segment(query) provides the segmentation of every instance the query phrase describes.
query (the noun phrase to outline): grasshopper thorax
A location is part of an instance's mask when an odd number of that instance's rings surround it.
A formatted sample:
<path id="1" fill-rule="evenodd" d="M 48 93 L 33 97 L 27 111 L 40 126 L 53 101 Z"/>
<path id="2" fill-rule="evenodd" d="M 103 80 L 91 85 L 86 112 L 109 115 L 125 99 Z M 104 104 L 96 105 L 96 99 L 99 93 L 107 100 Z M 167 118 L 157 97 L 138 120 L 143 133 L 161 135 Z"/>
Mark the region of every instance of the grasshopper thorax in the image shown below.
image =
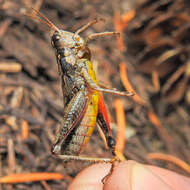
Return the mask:
<path id="1" fill-rule="evenodd" d="M 80 59 L 84 58 L 89 60 L 91 56 L 90 57 L 90 52 L 84 39 L 80 36 L 78 34 L 62 30 L 60 30 L 54 32 L 51 38 L 51 43 L 53 47 L 55 50 L 58 66 L 61 73 L 65 73 L 67 69 L 68 70 L 74 70 L 72 69 L 68 69 L 69 65 L 76 67 L 79 59 Z"/>

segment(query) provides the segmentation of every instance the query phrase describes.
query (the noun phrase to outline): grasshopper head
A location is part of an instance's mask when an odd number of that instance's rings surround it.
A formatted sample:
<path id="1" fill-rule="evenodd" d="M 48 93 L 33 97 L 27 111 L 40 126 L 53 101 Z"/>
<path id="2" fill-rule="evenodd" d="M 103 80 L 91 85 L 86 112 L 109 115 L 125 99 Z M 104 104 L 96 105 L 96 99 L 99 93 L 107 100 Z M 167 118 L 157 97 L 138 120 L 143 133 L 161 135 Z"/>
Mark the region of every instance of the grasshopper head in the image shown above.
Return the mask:
<path id="1" fill-rule="evenodd" d="M 52 46 L 56 49 L 68 48 L 75 49 L 81 49 L 84 45 L 84 41 L 82 37 L 81 37 L 77 34 L 70 32 L 62 30 L 58 30 L 60 31 L 55 31 L 51 38 L 51 42 Z"/>

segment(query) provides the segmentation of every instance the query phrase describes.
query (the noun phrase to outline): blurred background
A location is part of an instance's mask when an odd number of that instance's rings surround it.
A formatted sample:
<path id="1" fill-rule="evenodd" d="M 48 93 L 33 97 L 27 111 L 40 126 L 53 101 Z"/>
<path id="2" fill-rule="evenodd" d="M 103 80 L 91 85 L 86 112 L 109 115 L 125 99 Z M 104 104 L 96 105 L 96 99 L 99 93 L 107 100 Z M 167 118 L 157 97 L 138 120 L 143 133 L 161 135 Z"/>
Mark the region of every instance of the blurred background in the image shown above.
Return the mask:
<path id="1" fill-rule="evenodd" d="M 99 22 L 81 34 L 84 37 L 91 33 L 107 31 L 120 31 L 120 38 L 107 37 L 91 41 L 89 45 L 92 56 L 92 60 L 98 81 L 110 87 L 135 92 L 134 97 L 121 97 L 110 94 L 103 94 L 108 111 L 113 134 L 117 141 L 117 148 L 124 154 L 127 159 L 132 159 L 142 163 L 152 164 L 172 170 L 189 177 L 190 169 L 190 118 L 190 79 L 190 44 L 190 2 L 185 0 L 116 0 L 112 2 L 108 0 L 63 0 L 0 0 L 0 7 L 0 190 L 9 189 L 66 189 L 71 180 L 84 168 L 90 163 L 74 161 L 66 163 L 52 156 L 50 150 L 59 126 L 59 122 L 63 116 L 63 110 L 62 93 L 55 55 L 50 43 L 49 27 L 26 16 L 29 6 L 39 10 L 59 28 L 73 32 L 95 18 L 103 18 L 105 22 Z M 110 150 L 105 150 L 105 146 L 96 128 L 82 155 L 94 157 L 112 157 Z M 9 175 L 14 174 L 21 174 L 28 173 L 29 177 L 27 182 L 19 183 L 18 179 Z M 3 184 L 3 176 L 9 176 L 12 184 Z M 46 179 L 42 179 L 43 174 L 49 175 Z M 33 175 L 38 172 L 38 176 Z"/>

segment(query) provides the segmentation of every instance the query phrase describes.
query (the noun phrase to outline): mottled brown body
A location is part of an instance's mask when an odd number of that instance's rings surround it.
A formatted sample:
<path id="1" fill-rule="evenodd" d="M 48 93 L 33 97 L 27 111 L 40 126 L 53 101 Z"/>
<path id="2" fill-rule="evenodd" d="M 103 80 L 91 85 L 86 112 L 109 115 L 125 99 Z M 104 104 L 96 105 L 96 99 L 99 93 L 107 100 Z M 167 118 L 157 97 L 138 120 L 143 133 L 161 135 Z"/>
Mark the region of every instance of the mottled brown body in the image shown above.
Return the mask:
<path id="1" fill-rule="evenodd" d="M 88 141 L 91 135 L 96 124 L 97 115 L 98 111 L 98 91 L 91 89 L 90 91 L 86 82 L 82 74 L 82 71 L 87 73 L 92 81 L 92 82 L 96 82 L 95 75 L 94 70 L 93 72 L 92 64 L 86 57 L 90 57 L 89 51 L 86 51 L 86 49 L 82 49 L 81 45 L 85 41 L 79 36 L 69 32 L 61 30 L 62 34 L 65 38 L 57 37 L 61 34 L 55 32 L 52 38 L 52 44 L 55 48 L 57 61 L 61 78 L 63 95 L 64 107 L 64 117 L 62 121 L 60 129 L 55 142 L 51 151 L 56 154 L 71 155 L 78 155 L 81 151 L 84 146 Z"/>
<path id="2" fill-rule="evenodd" d="M 115 143 L 111 132 L 104 102 L 100 92 L 103 92 L 126 96 L 131 96 L 132 93 L 121 92 L 114 89 L 102 88 L 98 85 L 90 58 L 90 51 L 87 45 L 89 40 L 99 37 L 118 34 L 119 33 L 113 32 L 94 33 L 84 39 L 78 34 L 85 30 L 93 24 L 97 22 L 97 20 L 88 23 L 74 33 L 58 29 L 55 25 L 39 12 L 33 9 L 43 20 L 39 21 L 46 23 L 54 32 L 51 38 L 52 45 L 55 50 L 59 72 L 61 78 L 64 107 L 64 113 L 58 134 L 52 148 L 52 153 L 64 160 L 69 160 L 71 159 L 76 160 L 99 161 L 103 161 L 110 162 L 111 159 L 102 158 L 91 158 L 78 156 L 81 151 L 84 147 L 92 134 L 94 128 L 97 122 L 106 138 L 107 143 L 113 154 L 115 153 Z"/>
<path id="3" fill-rule="evenodd" d="M 63 95 L 64 109 L 64 115 L 59 132 L 56 138 L 56 140 L 51 151 L 55 154 L 60 154 L 64 156 L 64 158 L 68 159 L 71 157 L 69 155 L 75 156 L 79 155 L 79 154 L 88 141 L 92 133 L 97 121 L 105 135 L 108 145 L 114 154 L 115 141 L 112 137 L 108 122 L 105 120 L 104 116 L 106 113 L 106 109 L 103 114 L 101 109 L 97 109 L 101 106 L 98 105 L 99 97 L 98 91 L 108 92 L 123 95 L 128 95 L 125 93 L 110 89 L 106 89 L 99 87 L 96 80 L 95 75 L 90 58 L 90 52 L 87 46 L 88 38 L 85 40 L 76 33 L 66 32 L 68 31 L 59 30 L 54 33 L 52 37 L 52 45 L 55 49 L 56 55 L 59 71 L 61 78 Z"/>

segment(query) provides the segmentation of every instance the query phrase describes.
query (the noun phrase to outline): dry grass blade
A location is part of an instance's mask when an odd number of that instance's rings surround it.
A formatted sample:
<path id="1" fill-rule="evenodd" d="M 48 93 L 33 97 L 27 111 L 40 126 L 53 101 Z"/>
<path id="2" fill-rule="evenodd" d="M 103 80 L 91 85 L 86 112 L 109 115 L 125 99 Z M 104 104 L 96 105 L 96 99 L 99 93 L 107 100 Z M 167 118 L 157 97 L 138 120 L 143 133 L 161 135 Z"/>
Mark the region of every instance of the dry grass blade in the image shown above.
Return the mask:
<path id="1" fill-rule="evenodd" d="M 22 119 L 21 128 L 21 137 L 24 141 L 25 140 L 28 138 L 29 134 L 29 126 L 27 121 L 23 120 Z"/>
<path id="2" fill-rule="evenodd" d="M 48 180 L 59 180 L 66 179 L 70 181 L 71 181 L 71 178 L 67 176 L 68 177 L 64 177 L 62 174 L 58 173 L 49 173 L 43 172 L 45 173 L 28 173 L 14 174 L 6 176 L 0 178 L 0 183 L 21 183 L 37 181 Z"/>
<path id="3" fill-rule="evenodd" d="M 14 62 L 0 62 L 0 72 L 7 72 L 14 73 L 19 72 L 23 69 L 22 68 L 21 64 Z"/>
<path id="4" fill-rule="evenodd" d="M 120 66 L 120 77 L 123 84 L 126 90 L 130 92 L 134 92 L 134 95 L 132 97 L 133 100 L 137 103 L 141 105 L 146 105 L 145 101 L 141 99 L 139 95 L 136 93 L 129 80 L 127 74 L 127 70 L 126 65 L 125 63 L 121 63 Z"/>
<path id="5" fill-rule="evenodd" d="M 114 102 L 115 106 L 117 122 L 117 131 L 116 146 L 116 150 L 122 152 L 124 151 L 125 143 L 125 134 L 126 128 L 125 130 L 126 124 L 124 110 L 123 104 L 122 103 L 120 99 L 116 99 Z"/>
<path id="6" fill-rule="evenodd" d="M 166 93 L 172 84 L 185 72 L 186 68 L 185 66 L 181 66 L 177 71 L 172 74 L 172 75 L 168 80 L 163 86 L 162 88 L 162 92 L 163 94 Z"/>
<path id="7" fill-rule="evenodd" d="M 162 125 L 160 121 L 156 115 L 152 110 L 149 110 L 148 112 L 148 116 L 153 125 L 155 126 L 157 130 L 159 135 L 160 135 L 160 137 L 166 141 L 168 142 L 166 143 L 171 143 L 173 141 L 171 137 L 169 135 L 165 129 Z"/>
<path id="8" fill-rule="evenodd" d="M 15 154 L 14 148 L 14 144 L 12 139 L 8 139 L 8 158 L 9 172 L 11 173 L 15 172 L 16 163 Z"/>
<path id="9" fill-rule="evenodd" d="M 182 160 L 172 155 L 165 154 L 161 153 L 151 153 L 147 155 L 148 159 L 157 160 L 161 160 L 169 162 L 174 164 L 181 168 L 187 172 L 190 173 L 190 165 L 185 162 Z"/>
<path id="10" fill-rule="evenodd" d="M 41 183 L 43 186 L 45 190 L 51 190 L 50 186 L 48 185 L 46 181 L 41 181 Z"/>
<path id="11" fill-rule="evenodd" d="M 115 12 L 114 17 L 114 23 L 115 31 L 119 32 L 120 33 L 120 37 L 115 38 L 117 39 L 117 43 L 118 47 L 120 50 L 121 51 L 125 51 L 126 49 L 126 47 L 124 43 L 123 36 L 123 31 L 122 24 L 120 18 L 120 14 L 117 12 Z"/>
<path id="12" fill-rule="evenodd" d="M 181 52 L 181 49 L 172 49 L 174 50 L 169 50 L 163 53 L 156 61 L 155 65 L 158 66 L 164 62 L 168 59 L 169 59 L 175 56 Z"/>
<path id="13" fill-rule="evenodd" d="M 11 23 L 11 21 L 12 20 L 9 19 L 5 20 L 5 21 L 1 23 L 0 28 L 0 38 L 2 38 L 2 37 L 6 32 L 8 28 Z"/>
<path id="14" fill-rule="evenodd" d="M 152 80 L 155 91 L 158 92 L 160 89 L 160 85 L 159 76 L 157 71 L 153 71 L 152 74 Z"/>
<path id="15" fill-rule="evenodd" d="M 131 10 L 121 15 L 122 24 L 124 25 L 122 25 L 123 29 L 125 29 L 130 21 L 135 17 L 136 11 L 135 10 Z"/>
<path id="16" fill-rule="evenodd" d="M 125 51 L 126 49 L 126 47 L 124 43 L 123 31 L 127 26 L 130 21 L 134 18 L 135 14 L 135 10 L 132 10 L 126 13 L 121 16 L 120 16 L 119 12 L 115 12 L 114 15 L 114 23 L 115 31 L 119 32 L 120 33 L 120 37 L 117 37 L 117 42 L 118 46 L 121 51 Z"/>

